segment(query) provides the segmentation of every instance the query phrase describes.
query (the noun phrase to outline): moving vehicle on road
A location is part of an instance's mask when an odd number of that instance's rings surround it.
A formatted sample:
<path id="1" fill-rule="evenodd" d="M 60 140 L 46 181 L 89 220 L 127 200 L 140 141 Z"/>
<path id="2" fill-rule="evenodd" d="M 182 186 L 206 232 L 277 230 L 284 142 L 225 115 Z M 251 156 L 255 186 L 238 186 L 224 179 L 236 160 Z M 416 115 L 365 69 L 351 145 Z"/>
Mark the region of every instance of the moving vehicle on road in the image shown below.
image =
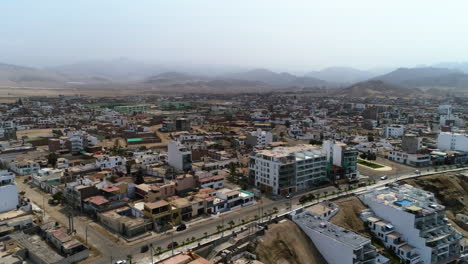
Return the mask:
<path id="1" fill-rule="evenodd" d="M 176 229 L 176 231 L 182 231 L 187 229 L 187 226 L 184 224 L 179 225 Z"/>
<path id="2" fill-rule="evenodd" d="M 127 261 L 125 260 L 118 260 L 114 263 L 117 264 L 126 264 Z"/>
<path id="3" fill-rule="evenodd" d="M 178 246 L 178 243 L 176 242 L 172 242 L 168 244 L 167 248 L 169 249 L 174 248 Z"/>
<path id="4" fill-rule="evenodd" d="M 380 177 L 381 180 L 385 180 L 388 179 L 388 176 L 386 175 Z"/>

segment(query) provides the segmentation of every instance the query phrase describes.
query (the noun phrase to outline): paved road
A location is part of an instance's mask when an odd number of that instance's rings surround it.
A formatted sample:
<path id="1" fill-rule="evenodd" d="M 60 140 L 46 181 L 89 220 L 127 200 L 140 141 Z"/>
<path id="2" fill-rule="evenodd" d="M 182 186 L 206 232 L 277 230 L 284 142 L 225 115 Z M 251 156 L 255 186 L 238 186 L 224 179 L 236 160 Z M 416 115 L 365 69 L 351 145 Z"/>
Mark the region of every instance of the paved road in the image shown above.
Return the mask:
<path id="1" fill-rule="evenodd" d="M 272 212 L 275 206 L 281 212 L 289 211 L 293 207 L 297 207 L 299 196 L 287 200 L 274 201 L 265 199 L 257 204 L 212 217 L 206 220 L 190 225 L 187 230 L 180 232 L 169 232 L 138 243 L 131 246 L 126 246 L 118 244 L 103 235 L 91 227 L 87 228 L 89 220 L 85 220 L 81 217 L 75 217 L 75 228 L 79 236 L 84 238 L 87 230 L 88 238 L 88 242 L 96 247 L 100 252 L 102 256 L 98 259 L 94 259 L 89 262 L 96 263 L 111 263 L 119 259 L 126 259 L 128 255 L 132 255 L 133 263 L 143 263 L 138 261 L 144 259 L 147 261 L 149 253 L 141 254 L 140 250 L 142 246 L 152 244 L 154 248 L 160 247 L 164 250 L 170 242 L 175 241 L 180 244 L 188 238 L 199 238 L 204 236 L 205 232 L 209 234 L 216 232 L 218 225 L 228 226 L 228 222 L 232 220 L 236 223 L 241 223 L 241 219 L 252 219 L 255 215 L 260 216 L 266 212 Z M 18 180 L 18 186 L 20 191 L 25 191 L 27 197 L 42 208 L 43 193 L 35 189 L 31 189 L 29 185 L 25 184 Z M 63 225 L 68 227 L 68 221 L 62 210 L 58 210 L 58 207 L 49 206 L 46 202 L 45 207 L 46 212 L 54 219 Z M 378 187 L 397 180 L 396 175 L 393 175 L 387 180 L 379 182 L 371 186 L 359 188 L 352 191 L 352 193 L 357 193 L 362 192 L 370 188 Z M 398 180 L 403 179 L 427 175 L 429 172 L 423 170 L 423 175 L 405 174 L 407 175 L 398 175 Z M 338 198 L 347 194 L 344 193 L 333 195 L 329 195 L 326 199 Z M 431 172 L 437 174 L 452 171 L 451 169 L 443 172 Z M 320 190 L 316 190 L 315 192 L 320 192 Z M 319 202 L 315 201 L 311 204 Z"/>

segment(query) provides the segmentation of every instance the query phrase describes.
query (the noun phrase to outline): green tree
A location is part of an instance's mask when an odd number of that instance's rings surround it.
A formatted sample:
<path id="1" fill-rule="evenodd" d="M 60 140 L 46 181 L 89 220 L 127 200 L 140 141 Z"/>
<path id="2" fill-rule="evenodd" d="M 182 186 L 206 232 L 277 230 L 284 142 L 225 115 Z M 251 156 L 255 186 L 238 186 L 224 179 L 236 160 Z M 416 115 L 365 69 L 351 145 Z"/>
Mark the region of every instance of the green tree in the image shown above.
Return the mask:
<path id="1" fill-rule="evenodd" d="M 52 152 L 50 153 L 49 153 L 47 157 L 48 161 L 48 164 L 52 165 L 52 167 L 54 167 L 55 169 L 59 155 L 57 153 L 53 152 Z"/>
<path id="2" fill-rule="evenodd" d="M 130 161 L 128 160 L 127 160 L 125 165 L 126 169 L 127 175 L 130 175 L 131 173 L 131 169 L 132 165 Z"/>
<path id="3" fill-rule="evenodd" d="M 218 232 L 219 232 L 225 227 L 223 225 L 219 225 L 216 227 Z"/>
<path id="4" fill-rule="evenodd" d="M 135 184 L 140 184 L 144 183 L 144 173 L 142 168 L 139 168 L 137 172 L 135 180 Z"/>
<path id="5" fill-rule="evenodd" d="M 52 197 L 54 200 L 61 201 L 63 196 L 63 193 L 60 191 L 56 192 L 56 193 L 52 195 Z"/>
<path id="6" fill-rule="evenodd" d="M 235 224 L 233 220 L 230 220 L 228 223 L 228 224 L 230 227 L 231 230 Z"/>

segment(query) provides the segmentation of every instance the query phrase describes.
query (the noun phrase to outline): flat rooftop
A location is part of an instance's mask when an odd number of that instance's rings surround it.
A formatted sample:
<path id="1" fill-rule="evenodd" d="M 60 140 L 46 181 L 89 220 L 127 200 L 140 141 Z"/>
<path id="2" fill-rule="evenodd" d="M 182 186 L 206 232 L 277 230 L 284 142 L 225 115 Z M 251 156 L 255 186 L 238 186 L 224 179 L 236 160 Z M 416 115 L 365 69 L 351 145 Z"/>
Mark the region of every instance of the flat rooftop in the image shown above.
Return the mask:
<path id="1" fill-rule="evenodd" d="M 307 144 L 301 144 L 303 145 L 299 145 L 291 147 L 276 147 L 270 150 L 262 150 L 257 152 L 256 155 L 263 155 L 265 156 L 277 158 L 286 157 L 293 155 L 293 153 L 297 153 L 302 152 L 305 154 L 314 155 L 318 155 L 322 153 L 321 148 L 318 146 Z"/>
<path id="2" fill-rule="evenodd" d="M 319 233 L 348 246 L 349 247 L 354 249 L 358 249 L 365 245 L 371 243 L 370 239 L 364 237 L 358 234 L 338 226 L 319 218 L 314 216 L 310 212 L 306 212 L 298 216 L 295 221 L 300 223 L 307 228 Z"/>
<path id="3" fill-rule="evenodd" d="M 421 214 L 425 215 L 445 210 L 444 206 L 437 203 L 432 193 L 412 186 L 407 184 L 401 185 L 395 184 L 387 187 L 372 190 L 359 196 L 362 199 L 366 199 L 400 210 L 404 210 L 416 214 Z"/>

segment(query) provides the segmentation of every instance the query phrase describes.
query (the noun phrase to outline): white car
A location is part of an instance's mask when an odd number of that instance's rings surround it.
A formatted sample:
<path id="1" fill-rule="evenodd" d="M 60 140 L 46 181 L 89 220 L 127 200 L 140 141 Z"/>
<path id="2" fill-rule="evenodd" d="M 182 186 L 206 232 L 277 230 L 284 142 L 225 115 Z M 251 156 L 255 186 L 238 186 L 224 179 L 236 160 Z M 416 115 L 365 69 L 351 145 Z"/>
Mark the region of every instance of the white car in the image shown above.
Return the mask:
<path id="1" fill-rule="evenodd" d="M 126 264 L 126 260 L 119 260 L 114 263 L 116 264 Z"/>
<path id="2" fill-rule="evenodd" d="M 381 180 L 385 180 L 388 179 L 388 176 L 386 175 L 380 177 Z"/>

